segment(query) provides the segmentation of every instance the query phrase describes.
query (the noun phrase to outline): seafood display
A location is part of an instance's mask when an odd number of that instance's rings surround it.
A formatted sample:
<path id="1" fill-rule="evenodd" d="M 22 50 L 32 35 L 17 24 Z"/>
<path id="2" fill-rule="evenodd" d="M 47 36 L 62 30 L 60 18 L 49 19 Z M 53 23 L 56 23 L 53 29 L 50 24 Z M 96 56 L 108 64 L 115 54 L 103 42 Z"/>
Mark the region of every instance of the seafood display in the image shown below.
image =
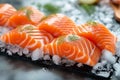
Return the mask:
<path id="1" fill-rule="evenodd" d="M 8 4 L 0 4 L 0 26 L 3 27 L 7 28 L 9 31 L 6 32 L 1 35 L 0 36 L 0 42 L 5 45 L 1 46 L 0 45 L 1 51 L 3 48 L 7 49 L 10 45 L 9 49 L 14 47 L 18 49 L 20 50 L 18 50 L 12 49 L 11 52 L 5 52 L 9 55 L 14 56 L 14 54 L 19 54 L 17 55 L 23 57 L 22 55 L 27 58 L 31 58 L 31 61 L 44 60 L 48 61 L 52 59 L 55 65 L 60 65 L 67 64 L 70 60 L 72 64 L 71 66 L 75 64 L 78 64 L 77 66 L 80 67 L 79 64 L 88 66 L 94 69 L 102 60 L 106 60 L 112 64 L 116 63 L 115 62 L 115 56 L 117 55 L 116 48 L 117 50 L 116 45 L 118 41 L 117 37 L 104 25 L 98 22 L 93 21 L 87 22 L 81 25 L 78 25 L 67 16 L 59 13 L 46 16 L 44 13 L 35 8 L 28 6 L 29 7 L 24 7 L 18 10 L 15 9 L 12 5 Z M 110 59 L 113 59 L 113 61 L 111 61 L 106 57 L 104 56 L 110 56 Z"/>

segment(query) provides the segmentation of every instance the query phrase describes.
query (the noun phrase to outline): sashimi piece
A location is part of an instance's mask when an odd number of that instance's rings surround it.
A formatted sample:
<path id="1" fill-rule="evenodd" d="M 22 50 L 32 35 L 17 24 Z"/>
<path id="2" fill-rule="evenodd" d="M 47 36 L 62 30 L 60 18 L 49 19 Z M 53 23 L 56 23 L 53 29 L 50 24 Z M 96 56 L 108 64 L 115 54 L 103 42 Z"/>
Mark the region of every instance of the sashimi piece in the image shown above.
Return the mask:
<path id="1" fill-rule="evenodd" d="M 44 30 L 50 33 L 55 37 L 58 37 L 62 35 L 71 34 L 69 33 L 74 34 L 74 32 L 75 34 L 74 29 L 77 28 L 75 24 L 71 19 L 66 16 L 62 14 L 56 14 L 52 15 L 47 18 L 41 22 L 38 26 L 40 30 Z"/>
<path id="2" fill-rule="evenodd" d="M 97 45 L 102 51 L 104 49 L 109 51 L 113 53 L 114 56 L 115 52 L 116 46 L 115 47 L 117 39 L 116 38 L 105 26 L 99 23 L 95 22 L 89 22 L 83 25 L 80 25 L 79 27 L 79 31 L 78 33 L 77 31 L 78 35 L 83 36 L 87 38 Z"/>
<path id="3" fill-rule="evenodd" d="M 97 45 L 95 45 L 90 41 L 87 39 L 86 38 L 75 35 L 69 35 L 71 34 L 67 35 L 61 36 L 53 40 L 50 44 L 46 44 L 44 47 L 44 49 L 43 49 L 45 54 L 49 54 L 53 56 L 53 55 L 57 55 L 61 57 L 66 58 L 70 60 L 77 61 L 75 62 L 86 64 L 92 66 L 93 66 L 99 61 L 101 54 L 101 53 L 100 49 L 95 46 Z"/>
<path id="4" fill-rule="evenodd" d="M 20 32 L 24 32 L 30 36 L 37 41 L 39 41 L 41 44 L 41 48 L 46 44 L 50 43 L 54 38 L 51 34 L 45 31 L 37 29 L 39 28 L 35 26 L 30 24 L 26 24 L 26 25 L 19 26 L 19 27 L 15 29 Z"/>
<path id="5" fill-rule="evenodd" d="M 31 7 L 25 7 L 23 8 L 22 8 L 15 13 L 17 14 L 15 14 L 9 18 L 8 22 L 8 26 L 10 26 L 14 28 L 21 25 L 30 24 L 36 25 L 46 16 L 44 14 L 35 8 Z"/>
<path id="6" fill-rule="evenodd" d="M 17 45 L 23 48 L 27 48 L 31 51 L 37 50 L 36 49 L 41 47 L 41 43 L 37 41 L 24 32 L 20 32 L 15 30 L 13 30 L 9 32 L 1 36 L 0 35 L 0 40 L 8 44 Z"/>
<path id="7" fill-rule="evenodd" d="M 16 11 L 16 10 L 12 5 L 8 4 L 0 4 L 0 26 L 6 26 L 7 21 Z"/>
<path id="8" fill-rule="evenodd" d="M 62 35 L 72 34 L 76 34 L 80 36 L 83 36 L 94 42 L 101 50 L 106 49 L 110 51 L 114 54 L 115 54 L 115 48 L 116 38 L 104 25 L 97 23 L 95 23 L 95 25 L 90 23 L 84 24 L 86 25 L 81 25 L 80 27 L 76 27 L 76 26 L 73 22 L 72 20 L 71 20 L 67 17 L 61 14 L 55 14 L 57 15 L 53 15 L 49 17 L 40 23 L 38 26 L 40 30 L 44 30 L 50 33 L 55 37 L 58 37 Z"/>

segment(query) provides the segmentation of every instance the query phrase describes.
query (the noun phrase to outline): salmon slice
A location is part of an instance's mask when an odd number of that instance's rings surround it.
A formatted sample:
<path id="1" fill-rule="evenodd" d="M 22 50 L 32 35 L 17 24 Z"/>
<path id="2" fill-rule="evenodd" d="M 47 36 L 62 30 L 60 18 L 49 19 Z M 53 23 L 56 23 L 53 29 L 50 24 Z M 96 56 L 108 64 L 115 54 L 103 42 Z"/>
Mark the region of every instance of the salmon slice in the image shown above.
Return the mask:
<path id="1" fill-rule="evenodd" d="M 28 50 L 33 51 L 37 49 L 38 48 L 42 50 L 42 49 L 44 45 L 49 43 L 53 40 L 53 36 L 50 34 L 44 31 L 39 31 L 39 29 L 35 26 L 28 24 L 29 25 L 20 26 L 17 28 L 13 30 L 11 30 L 11 31 L 7 33 L 2 35 L 0 38 L 0 40 L 1 40 L 6 43 L 15 45 L 19 45 L 20 47 L 30 49 Z"/>
<path id="2" fill-rule="evenodd" d="M 30 24 L 37 25 L 42 19 L 43 18 L 46 16 L 41 12 L 35 8 L 31 7 L 25 7 L 23 8 L 22 8 L 15 13 L 14 15 L 9 18 L 8 22 L 8 26 L 10 26 L 14 28 L 21 25 Z"/>
<path id="3" fill-rule="evenodd" d="M 39 41 L 41 44 L 41 48 L 46 44 L 50 43 L 54 38 L 51 34 L 45 31 L 37 29 L 39 28 L 35 26 L 30 24 L 26 24 L 26 25 L 19 26 L 19 27 L 15 29 L 20 32 L 24 32 L 30 36 L 37 41 Z"/>
<path id="4" fill-rule="evenodd" d="M 0 35 L 0 40 L 1 40 L 6 43 L 8 44 L 17 45 L 18 45 L 23 48 L 27 48 L 31 51 L 35 51 L 34 50 L 41 47 L 41 44 L 37 41 L 24 32 L 19 32 L 15 30 L 13 30 L 9 32 L 1 36 Z"/>
<path id="5" fill-rule="evenodd" d="M 116 37 L 103 25 L 95 22 L 89 23 L 83 24 L 85 25 L 81 25 L 78 27 L 76 27 L 75 23 L 70 19 L 64 15 L 60 14 L 55 14 L 57 15 L 53 15 L 42 21 L 38 26 L 40 30 L 44 30 L 50 33 L 55 37 L 58 37 L 62 35 L 72 34 L 76 34 L 80 36 L 83 36 L 87 38 L 97 45 L 101 50 L 106 49 L 110 51 L 114 54 L 115 54 L 115 49 Z"/>
<path id="6" fill-rule="evenodd" d="M 50 33 L 55 37 L 58 37 L 62 35 L 71 34 L 69 33 L 74 34 L 75 33 L 74 30 L 75 27 L 76 29 L 76 26 L 74 22 L 69 18 L 66 16 L 62 14 L 54 14 L 56 15 L 52 15 L 47 18 L 44 20 L 38 25 L 39 29 L 40 30 L 44 30 Z"/>
<path id="7" fill-rule="evenodd" d="M 16 11 L 16 10 L 12 5 L 8 4 L 0 4 L 0 26 L 6 26 L 7 21 Z"/>
<path id="8" fill-rule="evenodd" d="M 43 50 L 45 54 L 56 55 L 61 56 L 59 57 L 64 57 L 70 60 L 77 61 L 75 62 L 86 64 L 92 66 L 94 66 L 98 61 L 100 59 L 101 53 L 100 49 L 95 46 L 97 45 L 95 45 L 90 41 L 87 39 L 86 38 L 75 35 L 65 35 L 60 37 L 59 37 L 55 39 L 49 44 L 47 44 L 45 45 Z"/>
<path id="9" fill-rule="evenodd" d="M 116 47 L 115 47 L 117 39 L 116 38 L 105 26 L 99 23 L 95 22 L 89 22 L 83 25 L 80 25 L 79 27 L 79 31 L 78 33 L 77 31 L 78 35 L 83 36 L 87 38 L 93 42 L 95 44 L 102 50 L 104 49 L 108 50 L 114 54 L 115 54 L 115 51 Z"/>

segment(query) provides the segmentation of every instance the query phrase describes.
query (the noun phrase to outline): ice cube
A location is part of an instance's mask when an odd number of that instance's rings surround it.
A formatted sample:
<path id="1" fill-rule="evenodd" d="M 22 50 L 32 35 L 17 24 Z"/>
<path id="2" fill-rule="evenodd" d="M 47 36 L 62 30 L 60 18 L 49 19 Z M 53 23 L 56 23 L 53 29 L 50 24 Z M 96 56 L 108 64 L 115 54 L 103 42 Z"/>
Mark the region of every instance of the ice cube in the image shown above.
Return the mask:
<path id="1" fill-rule="evenodd" d="M 108 60 L 106 61 L 112 64 L 116 62 L 116 59 L 114 55 L 113 57 L 113 55 L 110 51 L 106 50 L 103 50 L 102 53 L 102 58 L 100 59 L 103 59 Z"/>
<path id="2" fill-rule="evenodd" d="M 31 57 L 33 61 L 37 60 L 41 58 L 43 58 L 43 54 L 42 49 L 41 51 L 38 47 L 37 49 L 33 51 Z"/>
<path id="3" fill-rule="evenodd" d="M 53 62 L 57 65 L 59 65 L 61 63 L 61 59 L 58 55 L 54 55 L 52 58 Z"/>

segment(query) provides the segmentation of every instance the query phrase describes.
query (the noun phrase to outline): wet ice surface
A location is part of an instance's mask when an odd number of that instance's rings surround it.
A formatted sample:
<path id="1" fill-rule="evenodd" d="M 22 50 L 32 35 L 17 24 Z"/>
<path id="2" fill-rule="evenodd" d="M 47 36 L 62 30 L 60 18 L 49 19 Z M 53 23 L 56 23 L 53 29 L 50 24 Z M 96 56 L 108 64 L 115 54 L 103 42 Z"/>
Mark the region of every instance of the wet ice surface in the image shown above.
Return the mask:
<path id="1" fill-rule="evenodd" d="M 66 73 L 66 72 L 53 69 L 46 69 L 42 67 L 38 67 L 28 63 L 22 61 L 10 60 L 6 58 L 2 57 L 0 57 L 0 80 L 84 80 L 82 79 L 89 80 L 93 80 L 91 79 L 85 78 L 81 78 L 81 76 L 75 75 L 72 73 Z M 95 9 L 96 9 L 96 12 L 90 16 L 82 9 L 77 9 L 78 7 L 75 2 L 75 0 L 40 0 L 40 4 L 41 3 L 44 4 L 48 2 L 53 2 L 62 7 L 61 9 L 62 9 L 61 13 L 66 14 L 68 16 L 78 24 L 78 25 L 86 22 L 86 21 L 91 19 L 99 22 L 105 24 L 107 28 L 108 28 L 117 36 L 119 41 L 120 41 L 120 28 L 120 24 L 115 21 L 112 9 L 108 3 L 108 0 L 101 0 L 100 4 L 97 5 Z M 18 7 L 22 5 L 31 5 L 31 4 L 33 1 L 37 3 L 39 2 L 39 0 L 4 0 L 0 0 L 0 2 L 8 2 L 12 4 L 14 4 L 14 6 Z M 120 67 L 120 61 L 119 59 L 117 64 L 116 62 L 113 66 L 116 70 L 115 74 L 114 72 L 115 78 L 113 75 L 113 80 L 118 80 L 120 79 L 119 75 L 120 70 L 119 65 Z M 106 64 L 108 62 L 105 60 L 104 60 L 99 64 L 97 65 L 93 68 L 97 68 L 99 66 L 103 67 L 103 65 L 106 65 L 106 66 L 108 70 L 109 69 L 111 68 L 110 65 L 112 64 Z M 117 54 L 120 55 L 120 42 L 119 42 L 117 46 Z M 2 33 L 3 35 L 4 31 L 9 31 L 8 29 L 4 28 L 5 29 L 0 29 L 0 34 Z M 98 75 L 108 76 L 109 73 L 103 72 L 102 72 Z M 49 59 L 49 57 L 47 54 L 44 58 L 45 60 Z M 26 54 L 28 53 L 26 49 L 24 52 Z M 11 53 L 12 52 L 8 51 L 9 55 L 11 55 Z M 58 61 L 55 63 L 57 64 L 60 62 Z M 103 1 L 107 1 L 105 2 L 103 4 Z M 38 54 L 34 55 L 33 56 L 33 57 L 37 55 Z M 41 11 L 44 11 L 42 8 Z M 4 46 L 5 45 L 0 45 L 0 46 Z M 81 66 L 81 64 L 77 65 L 80 66 Z M 13 50 L 14 52 L 17 50 Z M 35 5 L 32 6 L 36 7 Z M 20 52 L 19 55 L 21 55 Z M 55 57 L 54 60 L 56 59 Z"/>
<path id="2" fill-rule="evenodd" d="M 82 80 L 86 78 L 82 78 L 81 76 L 75 75 L 71 73 L 62 72 L 58 70 L 53 69 L 49 69 L 41 67 L 36 66 L 23 61 L 17 60 L 13 61 L 15 60 L 11 60 L 7 58 L 3 57 L 0 56 L 0 62 L 1 60 L 0 65 L 0 80 Z M 92 80 L 87 78 L 85 79 L 88 80 Z"/>
<path id="3" fill-rule="evenodd" d="M 43 68 L 39 68 L 26 63 L 24 63 L 20 61 L 14 61 L 6 59 L 7 58 L 0 57 L 0 62 L 1 60 L 0 65 L 0 80 L 63 80 L 61 77 L 51 71 L 50 73 L 50 71 Z"/>

